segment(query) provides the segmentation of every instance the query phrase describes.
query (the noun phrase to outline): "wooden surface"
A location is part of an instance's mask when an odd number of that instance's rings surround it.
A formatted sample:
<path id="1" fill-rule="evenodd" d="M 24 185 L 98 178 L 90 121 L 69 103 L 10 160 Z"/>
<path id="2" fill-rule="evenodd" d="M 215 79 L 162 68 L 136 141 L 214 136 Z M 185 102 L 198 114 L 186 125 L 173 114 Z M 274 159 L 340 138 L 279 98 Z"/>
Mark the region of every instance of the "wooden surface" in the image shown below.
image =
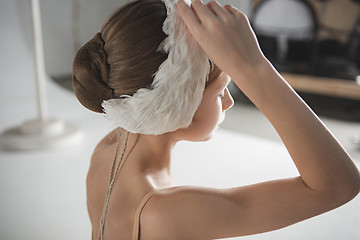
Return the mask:
<path id="1" fill-rule="evenodd" d="M 355 82 L 357 81 L 346 80 L 333 78 L 321 77 L 306 75 L 287 73 L 280 73 L 289 83 L 295 90 L 302 92 L 312 93 L 325 95 L 349 99 L 360 100 L 360 85 Z"/>

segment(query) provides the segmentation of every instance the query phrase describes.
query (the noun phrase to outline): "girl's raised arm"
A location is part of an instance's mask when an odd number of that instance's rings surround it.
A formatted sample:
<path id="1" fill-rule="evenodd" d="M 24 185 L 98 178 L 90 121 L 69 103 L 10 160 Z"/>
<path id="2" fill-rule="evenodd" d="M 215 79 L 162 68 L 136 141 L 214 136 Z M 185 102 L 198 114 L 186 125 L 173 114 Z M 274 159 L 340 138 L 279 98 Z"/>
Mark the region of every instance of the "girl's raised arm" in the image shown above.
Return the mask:
<path id="1" fill-rule="evenodd" d="M 258 218 L 260 222 L 266 219 L 274 221 L 262 230 L 284 226 L 300 220 L 308 218 L 339 206 L 354 198 L 359 193 L 360 183 L 359 172 L 348 154 L 322 122 L 282 77 L 264 56 L 260 49 L 254 33 L 246 16 L 234 7 L 227 5 L 223 7 L 214 0 L 205 6 L 200 0 L 195 0 L 190 7 L 180 0 L 177 7 L 189 31 L 212 60 L 225 72 L 229 75 L 236 84 L 263 113 L 270 121 L 280 136 L 300 174 L 299 178 L 279 184 L 273 183 L 256 185 L 246 188 L 233 188 L 233 195 L 236 199 L 236 191 L 239 191 L 238 200 L 244 202 L 247 207 L 251 208 L 264 218 Z M 277 198 L 270 195 L 275 193 L 285 197 L 279 204 L 273 203 L 274 209 L 263 208 L 260 203 L 266 203 Z M 286 204 L 292 204 L 293 208 L 300 207 L 285 213 L 277 210 L 283 209 Z M 251 203 L 250 198 L 261 200 L 259 194 L 268 193 L 262 196 L 263 200 Z M 260 213 L 261 209 L 268 212 Z M 249 195 L 243 195 L 246 191 Z M 249 198 L 249 201 L 243 200 Z"/>

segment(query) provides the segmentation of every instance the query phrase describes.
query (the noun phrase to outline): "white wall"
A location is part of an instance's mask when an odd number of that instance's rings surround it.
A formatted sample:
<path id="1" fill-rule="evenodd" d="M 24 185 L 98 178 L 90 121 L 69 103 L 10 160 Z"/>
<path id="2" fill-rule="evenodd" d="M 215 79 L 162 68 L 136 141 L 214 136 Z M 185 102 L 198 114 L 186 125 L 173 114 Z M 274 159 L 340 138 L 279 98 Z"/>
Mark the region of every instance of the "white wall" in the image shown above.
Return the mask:
<path id="1" fill-rule="evenodd" d="M 46 70 L 50 76 L 57 76 L 71 74 L 72 61 L 75 53 L 76 46 L 76 42 L 73 35 L 73 24 L 76 24 L 76 19 L 73 15 L 78 16 L 78 26 L 80 38 L 78 43 L 83 44 L 93 36 L 101 27 L 106 18 L 114 11 L 129 0 L 64 0 L 60 1 L 56 0 L 40 0 L 43 25 Z M 15 14 L 20 22 L 21 29 L 21 33 L 26 41 L 30 51 L 32 51 L 31 13 L 30 0 L 15 0 Z M 232 4 L 247 13 L 249 8 L 249 0 L 237 1 L 239 0 L 219 0 L 223 4 Z M 1 11 L 6 11 L 6 1 L 1 3 L 3 6 Z M 77 2 L 79 5 L 79 9 L 73 7 Z"/>
<path id="2" fill-rule="evenodd" d="M 56 0 L 41 0 L 42 10 L 44 35 L 46 66 L 47 72 L 51 75 L 60 75 L 67 74 L 71 72 L 72 61 L 77 48 L 73 33 L 73 24 L 76 24 L 73 14 L 79 17 L 78 18 L 79 41 L 81 45 L 90 39 L 101 27 L 106 18 L 116 9 L 128 1 L 125 0 L 64 0 L 60 1 Z M 79 6 L 79 10 L 73 7 L 77 2 Z"/>

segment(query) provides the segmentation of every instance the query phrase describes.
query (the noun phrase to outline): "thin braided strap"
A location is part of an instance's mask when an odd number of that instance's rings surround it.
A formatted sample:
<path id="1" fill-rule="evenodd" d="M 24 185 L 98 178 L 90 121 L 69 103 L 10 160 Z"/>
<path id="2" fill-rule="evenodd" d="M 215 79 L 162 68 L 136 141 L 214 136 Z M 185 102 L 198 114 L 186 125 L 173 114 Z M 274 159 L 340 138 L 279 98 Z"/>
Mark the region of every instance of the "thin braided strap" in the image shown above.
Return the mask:
<path id="1" fill-rule="evenodd" d="M 127 142 L 129 134 L 128 130 L 127 133 L 124 148 L 119 161 L 116 168 L 115 173 L 114 174 L 114 169 L 120 143 L 121 135 L 121 131 L 119 134 L 117 145 L 113 162 L 112 167 L 110 173 L 109 181 L 108 185 L 107 192 L 105 199 L 104 204 L 102 215 L 100 222 L 100 227 L 97 239 L 102 240 L 103 238 L 105 223 L 107 212 L 109 201 L 110 196 L 112 189 L 113 184 L 118 173 L 125 161 L 123 162 L 122 160 L 127 146 Z"/>

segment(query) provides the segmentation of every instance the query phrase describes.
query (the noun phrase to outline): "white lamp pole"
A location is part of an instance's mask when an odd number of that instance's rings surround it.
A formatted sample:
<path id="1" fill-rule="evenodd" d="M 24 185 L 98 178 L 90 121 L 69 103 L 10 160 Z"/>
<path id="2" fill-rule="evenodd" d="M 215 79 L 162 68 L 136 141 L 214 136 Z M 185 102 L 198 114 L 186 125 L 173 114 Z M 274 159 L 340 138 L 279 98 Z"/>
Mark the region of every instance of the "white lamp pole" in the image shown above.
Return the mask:
<path id="1" fill-rule="evenodd" d="M 73 124 L 55 119 L 49 119 L 47 109 L 46 86 L 47 76 L 45 70 L 43 47 L 41 22 L 40 7 L 39 0 L 31 0 L 34 43 L 34 53 L 35 71 L 37 95 L 38 115 L 38 119 L 30 120 L 19 126 L 8 129 L 1 134 L 1 141 L 3 148 L 11 150 L 27 150 L 51 148 L 70 145 L 80 140 L 82 136 L 78 127 Z"/>
<path id="2" fill-rule="evenodd" d="M 37 96 L 38 108 L 39 120 L 42 122 L 46 122 L 48 119 L 47 105 L 46 90 L 46 80 L 45 67 L 43 47 L 42 28 L 41 30 L 42 22 L 41 24 L 40 5 L 39 0 L 31 0 L 32 8 L 33 30 L 34 44 L 35 54 L 34 54 L 36 66 L 35 72 L 37 81 L 36 80 L 37 86 Z"/>

